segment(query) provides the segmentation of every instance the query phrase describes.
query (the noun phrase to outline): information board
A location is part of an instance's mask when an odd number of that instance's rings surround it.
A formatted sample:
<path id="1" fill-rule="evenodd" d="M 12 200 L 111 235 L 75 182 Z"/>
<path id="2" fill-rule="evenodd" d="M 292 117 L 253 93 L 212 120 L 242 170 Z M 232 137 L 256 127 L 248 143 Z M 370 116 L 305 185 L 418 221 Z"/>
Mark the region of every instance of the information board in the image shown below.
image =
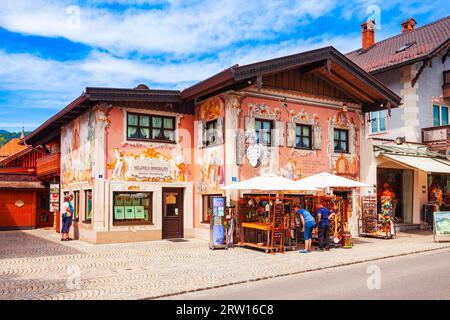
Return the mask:
<path id="1" fill-rule="evenodd" d="M 450 239 L 450 211 L 436 211 L 438 212 L 434 212 L 434 237 L 435 241 L 439 241 L 439 238 L 445 237 L 449 239 Z"/>

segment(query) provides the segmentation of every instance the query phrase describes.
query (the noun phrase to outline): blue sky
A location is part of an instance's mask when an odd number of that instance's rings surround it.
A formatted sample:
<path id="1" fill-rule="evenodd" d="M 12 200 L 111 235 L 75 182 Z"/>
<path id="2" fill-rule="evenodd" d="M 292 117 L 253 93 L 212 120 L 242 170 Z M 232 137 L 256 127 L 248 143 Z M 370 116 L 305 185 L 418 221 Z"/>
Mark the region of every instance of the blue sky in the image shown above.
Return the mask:
<path id="1" fill-rule="evenodd" d="M 448 1 L 399 0 L 381 1 L 360 0 L 354 1 L 324 0 L 319 1 L 299 0 L 272 1 L 256 0 L 191 1 L 169 0 L 0 0 L 0 129 L 19 130 L 23 125 L 27 131 L 35 128 L 81 94 L 86 86 L 133 87 L 142 82 L 153 88 L 182 89 L 235 64 L 244 64 L 331 45 L 345 53 L 361 46 L 360 23 L 372 15 L 377 24 L 376 42 L 400 33 L 400 22 L 414 16 L 420 26 L 444 17 L 450 13 Z"/>

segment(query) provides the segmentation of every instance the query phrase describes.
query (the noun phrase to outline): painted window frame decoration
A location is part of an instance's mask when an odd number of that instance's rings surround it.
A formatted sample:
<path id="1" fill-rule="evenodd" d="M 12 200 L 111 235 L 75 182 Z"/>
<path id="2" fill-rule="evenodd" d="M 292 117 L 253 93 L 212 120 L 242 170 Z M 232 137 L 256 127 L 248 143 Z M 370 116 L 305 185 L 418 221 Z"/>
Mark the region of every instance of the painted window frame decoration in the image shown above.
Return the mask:
<path id="1" fill-rule="evenodd" d="M 381 110 L 379 111 L 371 112 L 369 113 L 370 125 L 370 134 L 376 134 L 383 133 L 387 132 L 388 129 L 387 112 L 386 110 Z M 384 118 L 384 129 L 381 129 L 383 121 Z M 384 117 L 381 115 L 384 114 Z"/>
<path id="2" fill-rule="evenodd" d="M 225 128 L 224 121 L 224 104 L 223 100 L 219 97 L 213 97 L 201 103 L 199 109 L 199 119 L 197 122 L 197 147 L 200 149 L 217 146 L 224 144 L 224 132 Z M 214 142 L 210 142 L 210 138 L 214 138 Z M 213 128 L 209 128 L 212 124 Z"/>
<path id="3" fill-rule="evenodd" d="M 159 114 L 151 114 L 128 111 L 126 113 L 126 137 L 127 141 L 138 141 L 149 142 L 164 143 L 175 144 L 177 141 L 176 135 L 177 130 L 176 125 L 176 116 L 171 116 Z M 166 131 L 171 133 L 171 137 L 168 137 L 168 139 L 159 139 L 158 136 L 154 139 L 153 134 L 154 130 L 159 130 L 159 135 L 164 134 L 164 137 Z M 131 137 L 129 132 L 130 128 L 136 128 L 136 133 L 140 133 L 138 137 Z M 130 116 L 137 116 L 137 124 L 130 124 Z M 142 130 L 148 130 L 148 138 L 141 136 Z M 141 118 L 147 118 L 148 120 L 147 125 L 141 125 Z M 154 119 L 160 118 L 161 122 L 160 126 L 155 125 Z M 171 124 L 166 127 L 166 123 L 170 122 Z"/>
<path id="4" fill-rule="evenodd" d="M 348 129 L 334 128 L 333 131 L 333 149 L 335 153 L 344 153 L 348 154 L 349 152 L 349 131 Z M 344 142 L 345 144 L 345 149 L 340 148 L 337 148 L 337 144 L 339 146 Z M 343 134 L 345 134 L 345 139 L 342 139 Z M 338 137 L 336 140 L 336 133 L 338 133 Z"/>
<path id="5" fill-rule="evenodd" d="M 449 119 L 449 112 L 450 106 L 444 104 L 438 103 L 432 103 L 433 121 L 433 127 L 437 127 L 441 126 L 448 125 L 450 124 Z M 446 111 L 446 121 L 444 121 L 443 112 L 445 109 Z M 438 112 L 437 111 L 438 114 L 436 118 L 436 109 Z"/>
<path id="6" fill-rule="evenodd" d="M 255 131 L 256 143 L 262 145 L 266 147 L 271 147 L 274 139 L 273 135 L 274 125 L 274 121 L 269 119 L 255 118 Z M 262 139 L 261 135 L 265 136 L 268 135 L 268 139 L 264 138 L 262 142 L 261 139 Z M 268 123 L 269 128 L 268 130 L 264 129 L 264 126 L 267 125 Z"/>
<path id="7" fill-rule="evenodd" d="M 153 191 L 112 191 L 112 220 L 113 226 L 124 226 L 147 225 L 154 225 L 153 206 Z M 146 195 L 146 197 L 137 197 L 132 195 Z"/>
<path id="8" fill-rule="evenodd" d="M 350 112 L 342 108 L 335 115 L 328 119 L 328 138 L 327 151 L 329 159 L 330 170 L 339 175 L 353 179 L 358 179 L 360 172 L 360 168 L 359 163 L 360 159 L 357 147 L 357 126 L 354 122 L 353 118 L 350 116 Z M 334 150 L 334 129 L 348 130 L 348 151 L 347 153 Z M 361 121 L 361 114 L 356 111 L 354 113 Z"/>
<path id="9" fill-rule="evenodd" d="M 302 109 L 297 115 L 295 110 L 289 110 L 290 121 L 286 123 L 287 141 L 286 146 L 295 149 L 302 154 L 309 154 L 313 151 L 322 150 L 322 128 L 319 123 L 319 117 L 317 113 L 309 113 Z M 297 125 L 310 127 L 310 148 L 299 148 L 297 145 Z"/>

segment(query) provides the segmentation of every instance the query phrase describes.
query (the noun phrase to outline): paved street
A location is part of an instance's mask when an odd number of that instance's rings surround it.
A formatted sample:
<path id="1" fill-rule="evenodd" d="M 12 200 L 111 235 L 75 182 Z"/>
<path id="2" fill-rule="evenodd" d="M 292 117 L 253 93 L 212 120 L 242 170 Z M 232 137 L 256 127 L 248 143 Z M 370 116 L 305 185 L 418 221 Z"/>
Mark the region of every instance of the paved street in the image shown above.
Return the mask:
<path id="1" fill-rule="evenodd" d="M 450 299 L 450 249 L 421 253 L 353 265 L 277 278 L 244 284 L 174 296 L 170 298 L 184 300 L 191 299 L 200 300 L 217 299 L 222 300 L 257 299 L 261 300 L 292 299 L 312 299 L 316 300 L 329 299 Z M 374 270 L 381 275 L 379 283 L 371 281 Z"/>
<path id="2" fill-rule="evenodd" d="M 258 280 L 322 269 L 322 273 L 330 272 L 333 266 L 348 265 L 364 261 L 450 247 L 450 242 L 435 244 L 429 232 L 403 233 L 393 240 L 385 240 L 365 238 L 354 240 L 355 245 L 353 249 L 337 249 L 322 253 L 315 252 L 308 255 L 291 252 L 285 254 L 267 255 L 259 251 L 240 248 L 225 250 L 209 250 L 207 241 L 191 240 L 183 242 L 159 241 L 121 244 L 95 245 L 79 241 L 60 242 L 58 235 L 48 230 L 33 230 L 31 231 L 10 231 L 0 232 L 0 299 L 135 299 L 164 297 L 177 294 L 240 283 L 252 285 Z M 413 273 L 409 276 L 413 282 L 419 277 Z M 407 274 L 408 267 L 398 271 Z M 311 273 L 304 273 L 306 277 Z"/>

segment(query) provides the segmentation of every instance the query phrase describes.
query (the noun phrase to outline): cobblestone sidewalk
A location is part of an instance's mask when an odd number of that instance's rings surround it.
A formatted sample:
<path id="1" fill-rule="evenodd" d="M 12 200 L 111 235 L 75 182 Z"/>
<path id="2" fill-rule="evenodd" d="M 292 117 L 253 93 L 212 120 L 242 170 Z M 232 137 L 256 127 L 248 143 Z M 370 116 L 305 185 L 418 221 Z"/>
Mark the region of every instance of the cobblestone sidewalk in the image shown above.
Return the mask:
<path id="1" fill-rule="evenodd" d="M 395 240 L 385 240 L 365 238 L 354 239 L 354 249 L 335 249 L 328 252 L 315 252 L 307 255 L 291 252 L 283 254 L 267 255 L 262 252 L 240 248 L 225 250 L 209 250 L 207 241 L 191 240 L 184 242 L 159 241 L 122 244 L 94 245 L 78 241 L 60 242 L 57 234 L 47 230 L 33 230 L 31 231 L 10 231 L 0 232 L 0 299 L 131 299 L 154 298 L 174 294 L 291 274 L 388 257 L 450 247 L 450 242 L 435 244 L 429 232 L 401 233 Z"/>

